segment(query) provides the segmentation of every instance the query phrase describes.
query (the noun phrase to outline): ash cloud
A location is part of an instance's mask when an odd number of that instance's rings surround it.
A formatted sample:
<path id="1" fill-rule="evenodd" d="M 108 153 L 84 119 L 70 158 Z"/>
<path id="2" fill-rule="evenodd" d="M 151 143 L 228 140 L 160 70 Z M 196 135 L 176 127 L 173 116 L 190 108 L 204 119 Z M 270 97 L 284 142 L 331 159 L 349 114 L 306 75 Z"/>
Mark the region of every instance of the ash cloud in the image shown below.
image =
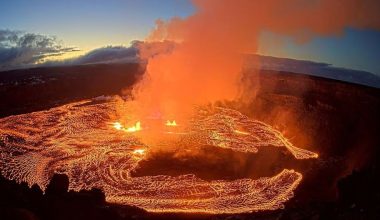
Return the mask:
<path id="1" fill-rule="evenodd" d="M 57 38 L 53 36 L 48 36 L 40 34 L 21 32 L 23 31 L 4 30 L 0 30 L 0 70 L 4 70 L 31 66 L 37 63 L 44 62 L 45 59 L 49 57 L 58 56 L 68 52 L 77 51 L 78 49 L 74 47 L 67 47 L 63 46 L 61 42 L 57 40 Z"/>

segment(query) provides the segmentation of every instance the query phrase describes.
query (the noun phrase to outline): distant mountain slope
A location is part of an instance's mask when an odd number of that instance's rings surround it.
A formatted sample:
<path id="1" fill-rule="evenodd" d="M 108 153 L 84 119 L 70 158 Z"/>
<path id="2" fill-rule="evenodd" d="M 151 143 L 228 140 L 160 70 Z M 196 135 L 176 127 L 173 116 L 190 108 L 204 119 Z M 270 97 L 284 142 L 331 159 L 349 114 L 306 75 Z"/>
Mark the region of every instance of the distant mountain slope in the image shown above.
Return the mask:
<path id="1" fill-rule="evenodd" d="M 258 68 L 266 70 L 271 70 L 298 73 L 321 77 L 365 85 L 377 88 L 380 88 L 380 77 L 372 73 L 364 71 L 341 68 L 335 67 L 329 64 L 310 61 L 292 59 L 258 55 L 248 55 L 245 69 L 246 68 Z M 259 59 L 259 65 L 255 64 L 253 60 Z"/>
<path id="2" fill-rule="evenodd" d="M 0 72 L 0 117 L 34 111 L 42 110 L 74 101 L 105 95 L 109 95 L 118 94 L 123 89 L 134 84 L 140 74 L 144 73 L 144 69 L 140 64 L 132 63 L 125 63 L 123 64 L 96 64 L 88 65 L 66 66 L 43 67 L 6 71 Z"/>
<path id="3" fill-rule="evenodd" d="M 380 88 L 380 77 L 376 75 L 369 72 L 335 67 L 329 64 L 310 61 L 282 58 L 267 56 L 249 55 L 247 62 L 247 68 L 253 68 L 257 67 L 251 61 L 258 58 L 260 62 L 260 66 L 259 68 L 267 70 L 272 70 L 290 72 L 299 73 L 332 79 L 365 85 L 373 87 Z"/>
<path id="4" fill-rule="evenodd" d="M 246 58 L 245 68 L 250 69 L 259 69 L 298 73 L 332 79 L 379 88 L 380 88 L 380 76 L 374 74 L 369 72 L 335 67 L 330 64 L 310 61 L 276 57 L 248 54 Z M 44 68 L 48 67 L 53 68 L 60 68 L 73 66 L 77 67 L 83 65 L 106 64 L 110 65 L 115 64 L 121 65 L 124 64 L 146 64 L 146 60 L 141 59 L 139 56 L 139 50 L 137 46 L 138 42 L 130 47 L 108 47 L 96 49 L 81 57 L 58 62 L 51 62 L 40 64 L 34 67 Z M 162 51 L 170 51 L 174 44 L 170 44 L 162 46 L 162 48 L 168 48 Z M 0 68 L 0 74 L 3 79 L 5 74 L 6 75 L 13 72 L 11 71 L 2 71 Z M 13 73 L 23 71 L 15 69 Z M 2 86 L 4 82 L 0 82 L 0 86 Z M 258 58 L 259 62 L 255 62 Z M 29 67 L 23 67 L 26 69 Z"/>

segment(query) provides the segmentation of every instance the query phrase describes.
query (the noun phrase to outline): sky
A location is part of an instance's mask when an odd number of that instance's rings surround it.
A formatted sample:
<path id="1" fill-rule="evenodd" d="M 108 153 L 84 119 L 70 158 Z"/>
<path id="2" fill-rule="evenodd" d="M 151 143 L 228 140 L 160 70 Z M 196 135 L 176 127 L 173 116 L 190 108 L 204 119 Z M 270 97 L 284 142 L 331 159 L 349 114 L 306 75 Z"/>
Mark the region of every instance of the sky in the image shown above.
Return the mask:
<path id="1" fill-rule="evenodd" d="M 115 0 L 68 0 L 62 1 L 40 0 L 0 0 L 0 29 L 20 30 L 35 33 L 53 35 L 64 41 L 65 44 L 78 46 L 83 50 L 87 50 L 107 45 L 128 45 L 131 40 L 140 39 L 144 39 L 145 37 L 154 26 L 156 19 L 160 18 L 167 19 L 174 16 L 189 16 L 194 10 L 189 1 L 181 0 Z"/>
<path id="2" fill-rule="evenodd" d="M 189 0 L 67 0 L 63 1 L 41 0 L 0 0 L 0 30 L 24 31 L 30 33 L 52 36 L 56 36 L 66 47 L 79 48 L 63 54 L 63 58 L 80 55 L 94 49 L 111 45 L 116 46 L 123 45 L 127 47 L 132 40 L 143 40 L 154 27 L 156 19 L 168 19 L 175 16 L 188 17 L 196 10 Z M 380 54 L 380 32 L 372 30 L 362 30 L 346 28 L 343 32 L 336 36 L 322 37 L 317 37 L 301 43 L 287 37 L 268 32 L 261 33 L 259 54 L 329 63 L 339 67 L 368 71 L 380 75 L 380 65 L 378 61 Z"/>

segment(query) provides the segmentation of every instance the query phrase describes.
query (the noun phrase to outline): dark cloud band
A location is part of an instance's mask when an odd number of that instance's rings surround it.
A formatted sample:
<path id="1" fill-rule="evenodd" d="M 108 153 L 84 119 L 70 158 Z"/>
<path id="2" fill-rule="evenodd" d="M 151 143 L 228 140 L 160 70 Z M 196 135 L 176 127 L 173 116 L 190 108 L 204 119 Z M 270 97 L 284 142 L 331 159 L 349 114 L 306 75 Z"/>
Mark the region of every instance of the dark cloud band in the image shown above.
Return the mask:
<path id="1" fill-rule="evenodd" d="M 6 30 L 0 30 L 0 70 L 10 69 L 23 67 L 32 65 L 37 63 L 42 62 L 49 57 L 61 55 L 68 52 L 77 51 L 78 49 L 74 47 L 66 47 L 62 46 L 62 43 L 58 41 L 56 37 L 18 31 Z"/>

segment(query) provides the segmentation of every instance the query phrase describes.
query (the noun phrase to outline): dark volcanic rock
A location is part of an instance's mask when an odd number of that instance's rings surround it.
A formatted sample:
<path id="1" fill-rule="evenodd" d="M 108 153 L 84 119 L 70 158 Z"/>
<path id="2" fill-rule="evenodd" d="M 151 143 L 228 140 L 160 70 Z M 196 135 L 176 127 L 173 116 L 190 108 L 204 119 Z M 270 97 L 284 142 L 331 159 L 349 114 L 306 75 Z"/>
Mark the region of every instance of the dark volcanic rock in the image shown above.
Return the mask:
<path id="1" fill-rule="evenodd" d="M 66 193 L 68 190 L 69 184 L 69 180 L 67 175 L 61 174 L 55 174 L 50 181 L 50 183 L 48 184 L 45 192 L 47 196 L 54 195 L 60 195 Z"/>
<path id="2" fill-rule="evenodd" d="M 144 211 L 138 208 L 130 206 L 121 206 L 109 204 L 105 201 L 105 195 L 100 189 L 82 190 L 79 192 L 67 191 L 69 183 L 67 175 L 61 174 L 55 174 L 48 185 L 45 195 L 37 185 L 33 185 L 31 189 L 24 183 L 19 184 L 14 181 L 7 180 L 0 175 L 0 219 L 4 220 L 9 219 L 9 220 L 20 219 L 24 220 L 35 219 L 44 219 L 48 220 L 63 219 L 67 220 L 84 219 L 132 219 L 132 216 L 140 216 L 141 219 L 146 215 Z"/>
<path id="3" fill-rule="evenodd" d="M 143 73 L 144 69 L 140 64 L 131 63 L 129 64 L 100 64 L 73 66 L 53 67 L 44 67 L 27 69 L 13 70 L 0 72 L 0 117 L 11 115 L 24 113 L 41 110 L 84 99 L 91 98 L 103 95 L 111 95 L 119 93 L 124 88 L 133 84 L 139 76 Z"/>

